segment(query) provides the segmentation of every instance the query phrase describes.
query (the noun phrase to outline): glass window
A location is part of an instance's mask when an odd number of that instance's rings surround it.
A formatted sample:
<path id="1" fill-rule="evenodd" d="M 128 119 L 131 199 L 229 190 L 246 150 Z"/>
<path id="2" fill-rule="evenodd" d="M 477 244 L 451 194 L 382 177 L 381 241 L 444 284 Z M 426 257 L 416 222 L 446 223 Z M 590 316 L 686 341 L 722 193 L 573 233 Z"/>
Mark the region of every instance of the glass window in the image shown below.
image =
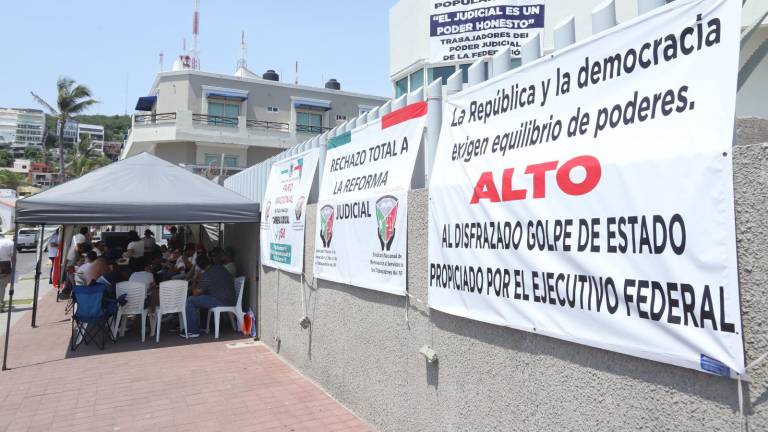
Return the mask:
<path id="1" fill-rule="evenodd" d="M 296 128 L 297 132 L 310 133 L 315 133 L 317 134 L 322 133 L 322 114 L 309 112 L 297 111 L 297 117 Z"/>
<path id="2" fill-rule="evenodd" d="M 205 160 L 204 164 L 207 166 L 218 164 L 219 155 L 215 154 L 205 154 Z"/>
<path id="3" fill-rule="evenodd" d="M 428 82 L 431 83 L 438 78 L 442 78 L 442 85 L 446 85 L 448 77 L 450 77 L 455 71 L 455 66 L 444 66 L 442 67 L 435 67 L 429 69 L 429 77 Z"/>
<path id="4" fill-rule="evenodd" d="M 410 83 L 410 92 L 414 91 L 423 86 L 424 82 L 424 70 L 420 69 L 410 75 L 409 79 Z"/>
<path id="5" fill-rule="evenodd" d="M 227 167 L 236 167 L 238 158 L 237 156 L 226 156 L 225 154 L 224 161 L 224 166 Z"/>
<path id="6" fill-rule="evenodd" d="M 268 112 L 275 113 L 279 112 L 279 108 L 278 107 L 268 106 L 267 109 Z"/>
<path id="7" fill-rule="evenodd" d="M 217 117 L 208 119 L 208 124 L 215 125 L 220 125 L 237 126 L 237 122 L 229 119 L 240 116 L 240 103 L 225 101 L 209 100 L 208 105 L 208 115 Z M 228 119 L 223 119 L 219 117 L 225 117 Z"/>
<path id="8" fill-rule="evenodd" d="M 305 112 L 297 112 L 297 125 L 308 126 L 320 127 L 322 123 L 322 115 L 320 114 Z"/>
<path id="9" fill-rule="evenodd" d="M 463 79 L 463 83 L 468 83 L 468 70 L 471 65 L 469 64 L 463 64 L 459 66 L 462 71 Z"/>
<path id="10" fill-rule="evenodd" d="M 397 81 L 395 84 L 396 93 L 396 97 L 399 97 L 403 95 L 408 93 L 408 76 Z"/>

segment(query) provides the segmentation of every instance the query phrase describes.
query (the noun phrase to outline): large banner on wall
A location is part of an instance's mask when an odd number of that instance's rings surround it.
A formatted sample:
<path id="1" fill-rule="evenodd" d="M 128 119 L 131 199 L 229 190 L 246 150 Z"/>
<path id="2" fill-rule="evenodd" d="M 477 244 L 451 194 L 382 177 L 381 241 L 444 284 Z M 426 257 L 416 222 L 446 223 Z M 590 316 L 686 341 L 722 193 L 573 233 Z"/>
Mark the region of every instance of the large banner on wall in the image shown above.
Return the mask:
<path id="1" fill-rule="evenodd" d="M 318 163 L 319 149 L 315 148 L 273 164 L 269 176 L 263 201 L 261 231 L 261 256 L 262 264 L 289 272 L 299 274 L 303 271 L 305 220 L 306 203 L 310 192 Z"/>
<path id="2" fill-rule="evenodd" d="M 319 197 L 315 245 L 314 274 L 319 278 L 400 295 L 406 293 L 407 230 L 408 193 L 426 121 L 427 102 L 419 102 L 405 107 L 330 140 L 327 151 Z"/>
<path id="3" fill-rule="evenodd" d="M 442 0 L 431 0 L 430 25 L 430 62 L 443 62 L 467 60 L 475 60 L 493 55 L 501 49 L 509 47 L 514 57 L 519 57 L 521 47 L 531 38 L 544 29 L 544 5 L 542 1 L 498 0 L 470 1 Z"/>
<path id="4" fill-rule="evenodd" d="M 680 0 L 531 65 L 448 97 L 429 190 L 429 307 L 447 313 L 721 375 L 744 372 L 736 255 L 732 168 L 732 145 L 739 49 L 741 1 L 737 0 Z"/>

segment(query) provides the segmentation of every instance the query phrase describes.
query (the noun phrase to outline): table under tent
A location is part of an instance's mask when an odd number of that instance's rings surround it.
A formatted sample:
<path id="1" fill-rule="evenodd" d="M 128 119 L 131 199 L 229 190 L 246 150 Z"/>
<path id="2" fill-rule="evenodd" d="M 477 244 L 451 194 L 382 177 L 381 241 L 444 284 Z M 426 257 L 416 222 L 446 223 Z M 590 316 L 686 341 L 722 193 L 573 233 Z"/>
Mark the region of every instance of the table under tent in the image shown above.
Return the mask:
<path id="1" fill-rule="evenodd" d="M 35 225 L 40 227 L 40 239 L 38 243 L 31 325 L 35 328 L 43 247 L 42 240 L 45 226 L 59 225 L 72 228 L 79 225 L 118 225 L 252 223 L 259 221 L 259 204 L 200 176 L 147 153 L 142 153 L 107 166 L 33 196 L 18 200 L 16 204 L 16 225 Z M 2 369 L 6 371 L 10 336 L 11 316 L 9 311 L 6 327 L 4 356 Z M 16 272 L 16 249 L 13 251 L 9 309 L 12 305 Z M 63 251 L 67 251 L 74 229 L 66 230 L 60 238 L 68 242 L 62 243 Z"/>

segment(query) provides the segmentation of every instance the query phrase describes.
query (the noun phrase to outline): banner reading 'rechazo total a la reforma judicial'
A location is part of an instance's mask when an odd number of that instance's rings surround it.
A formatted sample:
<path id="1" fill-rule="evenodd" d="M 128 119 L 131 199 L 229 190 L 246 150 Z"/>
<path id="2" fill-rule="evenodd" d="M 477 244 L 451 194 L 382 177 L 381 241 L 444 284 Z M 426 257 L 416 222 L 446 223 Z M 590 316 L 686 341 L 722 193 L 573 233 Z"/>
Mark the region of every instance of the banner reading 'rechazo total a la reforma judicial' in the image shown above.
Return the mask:
<path id="1" fill-rule="evenodd" d="M 473 1 L 469 0 L 432 0 L 429 20 L 430 44 L 430 61 L 435 62 L 448 62 L 472 60 L 493 56 L 499 49 L 510 48 L 513 57 L 519 57 L 522 46 L 531 38 L 544 29 L 544 5 L 542 1 L 498 0 Z"/>
<path id="2" fill-rule="evenodd" d="M 737 0 L 680 0 L 528 66 L 448 97 L 429 190 L 429 307 L 447 313 L 716 374 L 733 376 L 744 372 L 736 256 L 732 169 L 732 146 L 739 47 L 741 2 Z"/>
<path id="3" fill-rule="evenodd" d="M 404 296 L 406 290 L 407 228 L 408 192 L 426 121 L 427 103 L 419 102 L 395 111 L 329 141 L 319 197 L 315 244 L 314 275 L 319 278 Z"/>
<path id="4" fill-rule="evenodd" d="M 305 220 L 305 213 L 307 201 L 314 179 L 319 156 L 319 149 L 315 148 L 273 164 L 270 172 L 263 202 L 261 230 L 261 256 L 262 264 L 289 272 L 299 274 L 303 271 Z"/>

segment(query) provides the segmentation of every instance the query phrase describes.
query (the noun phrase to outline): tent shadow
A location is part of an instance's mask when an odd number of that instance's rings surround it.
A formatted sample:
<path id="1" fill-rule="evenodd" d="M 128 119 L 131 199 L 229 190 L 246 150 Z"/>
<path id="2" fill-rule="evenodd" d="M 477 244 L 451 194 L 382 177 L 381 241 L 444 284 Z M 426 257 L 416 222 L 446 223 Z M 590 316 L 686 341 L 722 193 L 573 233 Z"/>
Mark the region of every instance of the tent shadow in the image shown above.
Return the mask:
<path id="1" fill-rule="evenodd" d="M 232 329 L 227 321 L 222 320 L 222 325 L 218 339 L 214 339 L 212 326 L 210 334 L 201 333 L 199 338 L 187 339 L 180 337 L 178 332 L 169 331 L 161 329 L 159 343 L 154 336 L 149 336 L 149 329 L 147 325 L 147 334 L 144 342 L 141 341 L 140 332 L 140 324 L 136 322 L 129 326 L 124 336 L 118 336 L 116 344 L 107 339 L 102 350 L 95 343 L 81 344 L 74 352 L 70 348 L 70 341 L 68 337 L 67 342 L 65 358 L 75 358 L 141 351 L 145 350 L 166 349 L 192 345 L 216 343 L 231 343 L 247 341 L 251 341 L 252 337 L 246 337 Z"/>

